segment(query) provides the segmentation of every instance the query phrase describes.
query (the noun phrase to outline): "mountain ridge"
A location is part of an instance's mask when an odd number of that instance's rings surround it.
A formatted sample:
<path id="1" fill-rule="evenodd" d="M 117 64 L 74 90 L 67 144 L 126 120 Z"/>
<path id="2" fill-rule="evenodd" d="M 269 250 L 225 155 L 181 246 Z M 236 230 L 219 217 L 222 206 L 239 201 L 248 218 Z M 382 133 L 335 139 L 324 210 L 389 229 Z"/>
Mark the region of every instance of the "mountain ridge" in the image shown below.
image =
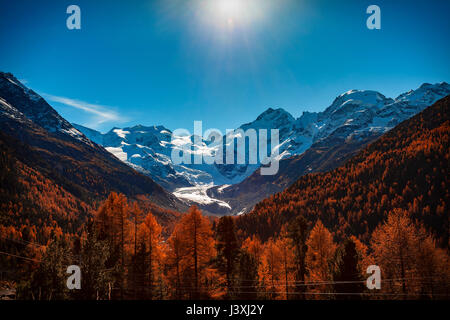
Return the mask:
<path id="1" fill-rule="evenodd" d="M 174 210 L 187 208 L 184 204 L 157 184 L 150 178 L 137 172 L 115 157 L 102 147 L 94 143 L 62 117 L 41 97 L 31 90 L 26 88 L 12 74 L 1 72 L 0 77 L 0 129 L 5 137 L 4 141 L 5 145 L 10 145 L 12 140 L 16 139 L 28 150 L 26 154 L 16 153 L 21 156 L 18 160 L 41 173 L 46 177 L 86 202 L 96 201 L 107 196 L 110 191 L 121 192 L 130 197 L 146 195 L 150 201 L 165 208 Z"/>
<path id="2" fill-rule="evenodd" d="M 100 153 L 109 152 L 115 159 L 146 176 L 176 196 L 170 202 L 182 201 L 183 205 L 197 204 L 208 213 L 219 214 L 235 214 L 249 212 L 255 203 L 272 194 L 280 191 L 301 175 L 310 172 L 332 169 L 341 164 L 358 150 L 398 124 L 419 112 L 436 100 L 450 93 L 450 85 L 445 82 L 434 84 L 424 83 L 417 89 L 403 93 L 394 99 L 386 97 L 377 91 L 369 90 L 349 90 L 336 97 L 331 104 L 321 112 L 304 112 L 296 118 L 282 108 L 269 108 L 263 112 L 253 121 L 242 125 L 228 135 L 237 135 L 239 130 L 278 129 L 280 134 L 279 144 L 274 142 L 272 147 L 279 149 L 280 173 L 276 176 L 262 177 L 259 173 L 260 164 L 248 164 L 248 149 L 244 150 L 245 164 L 177 164 L 172 163 L 171 152 L 183 149 L 187 145 L 192 145 L 191 156 L 196 152 L 206 155 L 216 154 L 218 146 L 204 139 L 196 146 L 194 136 L 176 136 L 172 141 L 172 131 L 162 125 L 152 126 L 136 125 L 124 128 L 115 127 L 104 133 L 76 124 L 71 124 L 63 118 L 40 96 L 20 83 L 12 74 L 1 72 L 0 77 L 0 113 L 10 120 L 29 125 L 36 124 L 51 133 L 65 139 L 73 139 Z M 223 138 L 222 148 L 226 145 L 226 137 Z M 265 188 L 256 187 L 265 184 Z M 269 140 L 269 147 L 273 143 Z M 51 148 L 47 142 L 46 147 Z"/>
<path id="3" fill-rule="evenodd" d="M 319 219 L 338 238 L 344 238 L 353 235 L 364 241 L 368 241 L 373 230 L 391 212 L 396 210 L 424 223 L 427 228 L 432 231 L 443 248 L 449 244 L 448 196 L 449 143 L 450 123 L 449 115 L 450 105 L 450 94 L 413 117 L 404 121 L 375 141 L 360 150 L 357 154 L 340 166 L 331 171 L 306 174 L 299 178 L 283 191 L 274 194 L 258 203 L 250 213 L 237 218 L 236 224 L 240 232 L 257 236 L 264 241 L 282 231 L 296 217 L 302 214 L 311 224 Z"/>
<path id="4" fill-rule="evenodd" d="M 342 159 L 348 158 L 342 153 L 345 149 L 351 154 L 369 142 L 374 140 L 400 123 L 421 111 L 434 102 L 450 93 L 450 85 L 446 82 L 432 84 L 424 83 L 419 88 L 398 95 L 395 99 L 389 98 L 374 90 L 349 90 L 336 97 L 330 105 L 321 112 L 304 112 L 296 118 L 282 108 L 269 108 L 263 112 L 253 121 L 242 125 L 230 134 L 235 134 L 236 130 L 259 129 L 278 129 L 280 134 L 279 153 L 278 157 L 282 162 L 293 157 L 300 156 L 312 148 L 311 152 L 306 158 L 317 159 L 310 154 L 327 151 L 329 157 L 319 157 L 330 164 L 338 143 L 343 145 L 339 152 L 343 157 L 336 160 L 334 166 L 340 164 Z M 224 198 L 225 194 L 215 192 L 224 185 L 223 190 L 236 194 L 238 186 L 253 175 L 258 174 L 259 165 L 248 164 L 248 150 L 245 155 L 247 163 L 228 165 L 173 165 L 170 157 L 172 149 L 180 148 L 184 143 L 193 143 L 192 136 L 176 145 L 172 144 L 170 135 L 172 131 L 160 125 L 158 134 L 147 133 L 150 137 L 143 146 L 135 141 L 142 136 L 136 136 L 132 129 L 137 126 L 118 129 L 121 134 L 114 133 L 113 129 L 104 134 L 89 132 L 81 126 L 74 124 L 77 129 L 87 135 L 100 135 L 104 138 L 109 136 L 110 142 L 102 141 L 103 146 L 127 163 L 150 177 L 178 196 L 183 196 L 191 188 L 192 194 L 205 193 L 205 186 L 211 186 L 206 188 L 205 203 L 210 203 L 214 198 L 216 203 L 227 202 L 232 208 L 228 212 L 225 205 L 218 208 L 221 213 L 234 214 L 241 213 L 244 206 L 248 211 L 255 202 L 236 205 L 236 201 Z M 209 146 L 207 141 L 202 141 L 198 149 L 206 153 L 214 153 L 215 149 Z M 157 126 L 140 126 L 144 128 L 157 128 Z M 261 195 L 269 196 L 263 191 L 258 200 L 262 200 Z M 187 196 L 184 200 L 195 204 Z M 166 131 L 166 135 L 161 135 L 161 131 Z M 280 187 L 287 187 L 284 182 Z M 332 164 L 325 168 L 333 168 Z M 202 205 L 201 201 L 196 203 Z"/>

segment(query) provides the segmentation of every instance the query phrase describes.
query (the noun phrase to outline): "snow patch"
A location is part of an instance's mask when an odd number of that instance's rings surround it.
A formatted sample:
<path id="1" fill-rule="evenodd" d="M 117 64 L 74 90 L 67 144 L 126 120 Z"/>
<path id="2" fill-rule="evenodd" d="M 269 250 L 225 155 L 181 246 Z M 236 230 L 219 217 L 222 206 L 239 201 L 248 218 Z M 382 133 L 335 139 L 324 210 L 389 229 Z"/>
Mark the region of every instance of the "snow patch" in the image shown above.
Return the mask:
<path id="1" fill-rule="evenodd" d="M 120 160 L 125 162 L 126 160 L 127 162 L 127 153 L 124 152 L 122 148 L 123 147 L 105 147 L 106 150 L 111 153 Z"/>
<path id="2" fill-rule="evenodd" d="M 225 189 L 231 186 L 230 184 L 226 184 L 221 186 L 216 190 L 220 193 L 222 193 L 224 189 Z"/>
<path id="3" fill-rule="evenodd" d="M 225 207 L 231 210 L 231 206 L 227 203 L 223 201 L 216 199 L 212 198 L 207 195 L 207 190 L 213 185 L 197 185 L 199 186 L 179 188 L 174 191 L 173 194 L 180 199 L 205 205 L 209 205 L 215 203 L 220 206 Z"/>
<path id="4" fill-rule="evenodd" d="M 129 131 L 125 131 L 121 129 L 117 128 L 118 129 L 113 129 L 113 133 L 114 132 L 121 138 L 125 139 L 127 134 L 131 134 L 130 133 Z"/>

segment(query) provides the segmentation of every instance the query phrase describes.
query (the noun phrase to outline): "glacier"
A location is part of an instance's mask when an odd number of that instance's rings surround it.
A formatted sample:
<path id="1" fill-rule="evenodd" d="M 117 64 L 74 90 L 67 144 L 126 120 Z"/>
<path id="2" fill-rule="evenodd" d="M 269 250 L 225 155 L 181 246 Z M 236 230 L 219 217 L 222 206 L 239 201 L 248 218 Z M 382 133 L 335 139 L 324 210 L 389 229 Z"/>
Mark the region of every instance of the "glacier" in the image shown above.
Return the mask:
<path id="1" fill-rule="evenodd" d="M 336 137 L 342 139 L 362 137 L 371 132 L 384 133 L 450 93 L 450 85 L 445 82 L 434 84 L 425 83 L 415 90 L 411 90 L 394 98 L 389 98 L 376 91 L 368 90 L 351 90 L 339 95 L 323 112 L 304 112 L 297 119 L 282 108 L 269 108 L 261 114 L 252 122 L 244 124 L 227 135 L 234 135 L 239 130 L 256 129 L 279 129 L 280 144 L 271 147 L 279 149 L 278 160 L 302 154 L 315 143 L 330 137 Z M 212 204 L 225 210 L 228 204 L 207 195 L 207 189 L 221 184 L 224 188 L 242 181 L 260 167 L 260 163 L 248 164 L 248 150 L 245 151 L 247 162 L 243 164 L 174 164 L 171 158 L 171 152 L 195 141 L 193 135 L 172 137 L 172 131 L 164 126 L 146 126 L 140 125 L 123 128 L 112 128 L 108 133 L 102 133 L 77 124 L 72 125 L 89 139 L 105 148 L 121 160 L 150 177 L 181 199 L 191 203 L 196 203 L 201 205 Z M 206 155 L 216 152 L 216 146 L 201 138 L 200 145 L 194 146 L 192 153 L 199 152 Z M 226 137 L 222 138 L 225 145 Z"/>

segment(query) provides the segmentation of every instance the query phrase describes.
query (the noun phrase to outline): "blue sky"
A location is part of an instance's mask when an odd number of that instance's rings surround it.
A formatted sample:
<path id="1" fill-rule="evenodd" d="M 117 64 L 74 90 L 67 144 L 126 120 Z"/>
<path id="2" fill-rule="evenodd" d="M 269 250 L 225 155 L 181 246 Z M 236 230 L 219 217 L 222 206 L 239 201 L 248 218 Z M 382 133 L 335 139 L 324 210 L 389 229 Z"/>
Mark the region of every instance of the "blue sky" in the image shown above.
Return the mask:
<path id="1" fill-rule="evenodd" d="M 121 127 L 137 124 L 166 126 L 170 129 L 185 128 L 193 131 L 193 120 L 203 120 L 204 128 L 235 128 L 254 119 L 268 107 L 282 107 L 297 117 L 304 111 L 323 111 L 339 93 L 354 89 L 374 89 L 392 98 L 425 82 L 450 81 L 450 18 L 450 0 L 402 1 L 246 0 L 232 0 L 240 3 L 226 11 L 217 0 L 84 1 L 80 0 L 62 1 L 0 1 L 0 70 L 12 73 L 42 95 L 67 119 L 105 132 L 114 126 Z M 67 30 L 66 25 L 66 7 L 75 3 L 81 7 L 81 30 Z M 381 30 L 367 30 L 365 9 L 371 4 L 377 4 L 381 9 Z"/>

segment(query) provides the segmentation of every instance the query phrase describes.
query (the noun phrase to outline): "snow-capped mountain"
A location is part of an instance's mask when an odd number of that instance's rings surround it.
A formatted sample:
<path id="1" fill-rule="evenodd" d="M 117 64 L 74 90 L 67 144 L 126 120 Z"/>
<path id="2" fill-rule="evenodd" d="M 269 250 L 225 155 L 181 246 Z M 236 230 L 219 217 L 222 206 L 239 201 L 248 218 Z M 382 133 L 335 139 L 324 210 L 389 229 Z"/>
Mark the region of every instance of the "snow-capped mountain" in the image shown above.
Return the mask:
<path id="1" fill-rule="evenodd" d="M 351 90 L 338 96 L 329 107 L 322 112 L 305 112 L 297 119 L 283 109 L 274 109 L 270 108 L 263 113 L 253 122 L 242 125 L 239 129 L 279 129 L 280 142 L 276 147 L 279 153 L 278 160 L 285 159 L 291 156 L 302 154 L 315 143 L 330 138 L 342 139 L 363 137 L 374 133 L 381 134 L 389 130 L 401 122 L 416 114 L 439 99 L 450 94 L 450 85 L 444 82 L 435 85 L 425 84 L 416 90 L 412 90 L 394 99 L 386 97 L 379 92 L 367 90 Z M 218 166 L 221 173 L 230 179 L 231 184 L 241 182 L 260 166 L 259 165 L 226 165 Z"/>
<path id="2" fill-rule="evenodd" d="M 295 118 L 285 110 L 269 108 L 252 122 L 244 124 L 227 135 L 233 136 L 240 135 L 239 130 L 255 129 L 258 134 L 258 129 L 279 129 L 279 143 L 271 148 L 277 148 L 279 153 L 277 159 L 283 159 L 302 154 L 312 146 L 322 141 L 327 144 L 348 139 L 363 139 L 368 136 L 378 136 L 419 112 L 439 99 L 450 94 L 450 85 L 445 82 L 436 84 L 424 84 L 419 88 L 400 95 L 394 99 L 386 97 L 379 92 L 368 90 L 351 90 L 338 96 L 329 107 L 322 112 L 304 112 L 299 118 Z M 171 155 L 173 149 L 180 149 L 194 141 L 194 136 L 179 136 L 172 140 L 172 131 L 162 126 L 136 126 L 128 128 L 114 128 L 104 134 L 75 124 L 73 126 L 93 141 L 103 146 L 117 157 L 150 177 L 182 198 L 191 202 L 214 204 L 226 209 L 227 205 L 218 200 L 208 197 L 205 187 L 217 185 L 233 185 L 241 182 L 259 168 L 260 164 L 248 164 L 248 149 L 246 149 L 246 164 L 185 164 L 177 165 L 172 162 Z M 217 153 L 217 146 L 202 139 L 200 145 L 192 147 L 192 153 L 213 154 Z M 226 137 L 223 137 L 223 150 L 226 150 Z M 269 140 L 269 147 L 273 143 Z"/>
<path id="3" fill-rule="evenodd" d="M 353 90 L 340 95 L 323 113 L 304 113 L 296 122 L 302 122 L 296 128 L 303 133 L 303 138 L 309 138 L 312 144 L 305 152 L 289 157 L 285 157 L 280 161 L 278 174 L 271 176 L 262 176 L 258 170 L 238 184 L 212 187 L 207 190 L 208 197 L 227 203 L 231 208 L 227 214 L 239 214 L 250 212 L 255 204 L 268 197 L 287 188 L 305 173 L 329 171 L 341 165 L 359 150 L 379 137 L 388 130 L 406 119 L 411 117 L 441 98 L 450 94 L 449 85 L 445 83 L 434 85 L 425 84 L 418 89 L 399 96 L 395 99 L 389 99 L 373 91 L 359 91 Z M 287 142 L 285 152 L 291 152 L 292 148 Z"/>
<path id="4" fill-rule="evenodd" d="M 178 136 L 172 140 L 172 132 L 168 129 L 162 126 L 154 126 L 150 127 L 139 125 L 133 127 L 121 128 L 114 128 L 105 134 L 76 124 L 72 125 L 93 141 L 100 145 L 120 159 L 139 171 L 150 176 L 161 185 L 172 191 L 178 188 L 198 185 L 221 184 L 229 182 L 226 178 L 222 178 L 217 168 L 206 164 L 174 164 L 171 158 L 172 150 L 177 149 L 181 150 L 185 145 L 193 143 L 193 136 Z M 214 147 L 208 147 L 207 143 L 202 140 L 200 148 L 204 154 L 213 152 Z"/>
<path id="5" fill-rule="evenodd" d="M 250 208 L 249 204 L 263 194 L 251 195 L 252 200 L 242 205 L 237 199 L 246 198 L 239 193 L 257 190 L 255 174 L 260 166 L 259 158 L 257 164 L 249 164 L 249 149 L 245 147 L 244 164 L 177 164 L 172 161 L 172 152 L 188 151 L 192 160 L 196 154 L 214 156 L 222 148 L 224 153 L 232 145 L 229 140 L 240 136 L 249 129 L 254 129 L 258 136 L 260 129 L 279 129 L 279 141 L 271 141 L 269 132 L 268 147 L 278 151 L 277 160 L 287 160 L 294 156 L 308 154 L 301 159 L 301 172 L 306 173 L 326 167 L 334 160 L 334 148 L 339 148 L 339 159 L 345 159 L 345 152 L 351 152 L 419 112 L 439 99 L 450 94 L 450 85 L 445 82 L 434 84 L 425 83 L 417 89 L 402 94 L 394 99 L 386 97 L 379 92 L 367 90 L 351 90 L 338 96 L 329 107 L 322 112 L 305 112 L 297 119 L 281 108 L 269 108 L 253 121 L 245 124 L 218 140 L 213 142 L 190 135 L 173 135 L 172 131 L 162 126 L 144 126 L 140 125 L 124 128 L 114 128 L 105 134 L 76 124 L 71 124 L 59 115 L 43 98 L 25 86 L 11 74 L 0 72 L 0 115 L 4 120 L 31 126 L 36 125 L 65 139 L 73 139 L 102 153 L 104 149 L 129 166 L 148 176 L 186 202 L 198 204 L 207 211 L 220 214 L 241 212 L 244 205 Z M 327 150 L 326 166 L 311 164 L 307 161 L 317 161 L 317 151 Z M 300 168 L 284 162 L 283 176 L 289 176 L 289 167 Z M 266 188 L 270 193 L 276 192 L 279 188 Z M 290 179 L 280 178 L 285 182 L 276 184 L 281 187 Z M 264 179 L 264 183 L 271 184 L 272 179 Z M 234 142 L 235 153 L 240 152 Z M 346 141 L 350 141 L 348 145 L 341 147 Z"/>
<path id="6" fill-rule="evenodd" d="M 120 192 L 129 197 L 142 196 L 153 203 L 163 208 L 174 210 L 186 210 L 186 204 L 164 189 L 147 176 L 132 169 L 103 148 L 92 141 L 63 118 L 41 97 L 33 91 L 27 88 L 11 74 L 0 72 L 0 131 L 4 144 L 14 148 L 17 158 L 27 166 L 53 182 L 75 197 L 87 201 L 97 201 L 107 196 L 111 191 Z"/>
<path id="7" fill-rule="evenodd" d="M 418 89 L 401 95 L 395 99 L 388 98 L 376 91 L 364 90 L 351 90 L 342 94 L 335 99 L 331 105 L 322 112 L 315 113 L 305 112 L 297 119 L 293 121 L 292 130 L 281 141 L 282 158 L 302 153 L 313 144 L 326 138 L 333 137 L 345 138 L 363 136 L 370 132 L 384 133 L 403 121 L 416 114 L 446 95 L 450 94 L 450 85 L 444 82 L 434 85 L 424 84 Z"/>
<path id="8" fill-rule="evenodd" d="M 30 89 L 26 87 L 10 73 L 0 72 L 0 91 L 2 95 L 0 98 L 0 113 L 8 117 L 21 121 L 30 121 L 44 128 L 50 132 L 59 132 L 77 139 L 87 144 L 91 144 L 91 141 L 85 137 L 82 133 L 77 130 L 66 120 L 62 117 L 40 96 Z M 27 99 L 23 99 L 24 95 Z"/>

